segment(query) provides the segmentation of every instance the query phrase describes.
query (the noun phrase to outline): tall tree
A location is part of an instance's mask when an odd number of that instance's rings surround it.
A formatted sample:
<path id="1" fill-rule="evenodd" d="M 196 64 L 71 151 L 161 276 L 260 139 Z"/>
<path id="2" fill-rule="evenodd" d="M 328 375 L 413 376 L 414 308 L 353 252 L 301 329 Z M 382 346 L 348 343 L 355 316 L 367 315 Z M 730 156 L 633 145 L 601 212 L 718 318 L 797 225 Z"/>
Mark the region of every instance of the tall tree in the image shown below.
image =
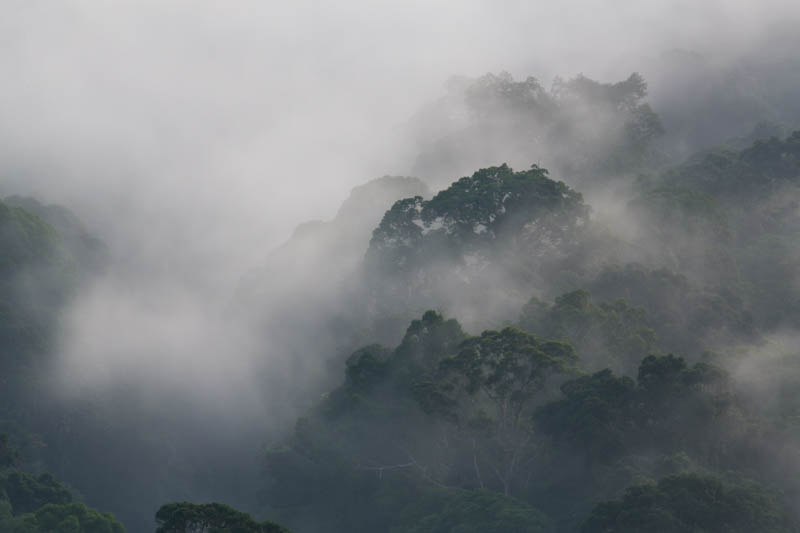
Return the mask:
<path id="1" fill-rule="evenodd" d="M 441 361 L 436 377 L 418 386 L 418 396 L 423 408 L 430 413 L 436 413 L 453 423 L 472 444 L 474 473 L 479 485 L 484 486 L 484 478 L 480 464 L 487 466 L 501 485 L 504 494 L 509 494 L 533 435 L 531 416 L 537 397 L 543 392 L 549 378 L 558 374 L 566 375 L 573 371 L 573 365 L 577 359 L 571 346 L 562 342 L 541 340 L 530 334 L 508 326 L 501 331 L 486 331 L 480 336 L 467 339 L 462 345 L 459 354 Z"/>

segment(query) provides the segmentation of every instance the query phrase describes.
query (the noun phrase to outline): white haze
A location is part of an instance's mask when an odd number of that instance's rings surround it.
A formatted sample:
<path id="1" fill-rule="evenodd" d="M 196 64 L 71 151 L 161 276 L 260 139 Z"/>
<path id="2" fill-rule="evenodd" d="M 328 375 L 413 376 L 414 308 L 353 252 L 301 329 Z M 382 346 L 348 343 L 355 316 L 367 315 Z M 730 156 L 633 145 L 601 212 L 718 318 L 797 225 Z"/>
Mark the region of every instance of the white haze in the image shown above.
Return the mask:
<path id="1" fill-rule="evenodd" d="M 257 264 L 303 220 L 331 218 L 351 187 L 383 174 L 407 174 L 416 149 L 404 135 L 403 123 L 424 103 L 440 96 L 443 82 L 453 74 L 472 76 L 507 70 L 520 79 L 533 74 L 547 87 L 554 76 L 585 75 L 614 82 L 643 67 L 639 61 L 673 48 L 695 50 L 723 63 L 762 46 L 768 50 L 775 25 L 788 28 L 800 11 L 795 1 L 607 2 L 436 1 L 266 2 L 141 1 L 130 2 L 5 0 L 0 21 L 0 62 L 4 73 L 0 97 L 0 194 L 29 194 L 71 207 L 110 246 L 110 270 L 79 296 L 65 325 L 64 369 L 81 384 L 105 384 L 120 379 L 142 383 L 144 389 L 179 387 L 200 397 L 235 394 L 246 404 L 258 405 L 248 365 L 251 356 L 281 358 L 270 346 L 254 348 L 243 331 L 223 320 L 224 309 L 241 275 Z"/>

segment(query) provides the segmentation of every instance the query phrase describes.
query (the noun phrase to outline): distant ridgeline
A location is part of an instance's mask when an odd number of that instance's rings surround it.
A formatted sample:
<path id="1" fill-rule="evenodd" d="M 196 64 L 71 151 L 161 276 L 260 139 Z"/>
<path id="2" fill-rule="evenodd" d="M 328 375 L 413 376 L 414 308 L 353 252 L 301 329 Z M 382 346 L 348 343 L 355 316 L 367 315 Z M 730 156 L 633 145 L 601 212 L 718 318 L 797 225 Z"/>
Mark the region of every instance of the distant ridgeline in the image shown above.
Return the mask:
<path id="1" fill-rule="evenodd" d="M 520 293 L 541 288 L 545 282 L 542 272 L 558 268 L 580 242 L 582 232 L 588 223 L 589 208 L 584 205 L 581 195 L 560 182 L 549 179 L 546 170 L 533 166 L 529 171 L 515 172 L 506 165 L 481 170 L 456 182 L 427 201 L 418 196 L 395 202 L 373 234 L 365 259 L 366 279 L 372 294 L 371 304 L 383 312 L 403 306 L 408 309 L 431 307 L 470 309 L 483 320 L 492 320 L 493 307 L 521 306 Z"/>
<path id="2" fill-rule="evenodd" d="M 35 363 L 35 353 L 46 351 L 58 313 L 78 284 L 81 277 L 102 268 L 105 257 L 105 249 L 103 243 L 89 234 L 74 214 L 59 206 L 46 206 L 30 198 L 11 197 L 0 201 L 0 297 L 0 368 L 10 371 L 6 365 L 30 365 Z"/>
<path id="3" fill-rule="evenodd" d="M 18 401 L 25 395 L 35 397 L 37 374 L 46 364 L 61 313 L 83 279 L 98 272 L 104 267 L 106 257 L 105 244 L 89 233 L 75 215 L 62 206 L 44 205 L 31 198 L 10 197 L 0 201 L 0 379 L 3 383 L 0 392 L 0 431 L 6 430 L 10 419 L 25 418 Z"/>
<path id="4" fill-rule="evenodd" d="M 800 326 L 800 287 L 794 281 L 800 262 L 800 133 L 795 132 L 784 140 L 773 138 L 758 141 L 752 146 L 739 151 L 722 149 L 699 154 L 681 165 L 656 175 L 641 177 L 639 184 L 640 194 L 632 204 L 652 240 L 668 250 L 672 259 L 668 266 L 705 284 L 723 287 L 725 301 L 735 305 L 745 304 L 751 311 L 751 321 L 764 328 Z"/>
<path id="5" fill-rule="evenodd" d="M 414 174 L 440 183 L 444 180 L 501 161 L 527 166 L 534 160 L 549 168 L 562 179 L 570 179 L 571 184 L 586 183 L 599 177 L 634 172 L 658 159 L 652 144 L 664 131 L 658 116 L 644 100 L 647 94 L 647 85 L 641 75 L 635 73 L 625 80 L 615 83 L 601 83 L 580 75 L 570 80 L 556 79 L 548 92 L 533 76 L 518 82 L 507 72 L 498 75 L 488 74 L 477 79 L 455 78 L 449 82 L 446 96 L 422 110 L 411 122 L 415 137 L 423 147 L 414 167 Z"/>
<path id="6" fill-rule="evenodd" d="M 721 201 L 739 203 L 774 193 L 787 185 L 797 185 L 800 178 L 800 131 L 796 131 L 784 140 L 773 137 L 756 141 L 753 145 L 739 151 L 722 149 L 704 152 L 693 157 L 683 164 L 662 173 L 657 182 L 663 186 L 691 188 L 713 196 Z"/>
<path id="7" fill-rule="evenodd" d="M 628 225 L 622 234 L 593 215 L 580 194 L 536 167 L 517 173 L 505 165 L 483 169 L 461 179 L 429 200 L 416 196 L 395 202 L 374 231 L 364 261 L 368 316 L 372 324 L 430 307 L 446 311 L 419 311 L 394 349 L 368 343 L 345 360 L 343 381 L 297 421 L 293 436 L 266 453 L 265 503 L 277 517 L 299 531 L 373 531 L 715 532 L 797 532 L 800 515 L 790 505 L 800 488 L 800 465 L 793 459 L 800 450 L 800 371 L 791 344 L 786 352 L 764 340 L 775 328 L 800 326 L 800 134 L 781 140 L 771 137 L 739 151 L 726 149 L 703 153 L 677 167 L 639 176 L 621 215 Z M 473 329 L 482 322 L 494 326 L 477 335 L 468 335 L 453 315 Z M 775 357 L 752 359 L 767 345 Z M 757 375 L 742 372 L 755 361 L 760 365 Z"/>
<path id="8" fill-rule="evenodd" d="M 79 218 L 68 209 L 60 205 L 44 204 L 31 197 L 11 196 L 3 200 L 7 205 L 23 209 L 28 213 L 35 215 L 54 228 L 60 237 L 64 247 L 68 250 L 73 259 L 79 264 L 84 274 L 93 273 L 104 268 L 107 260 L 107 248 L 104 242 L 88 231 Z"/>
<path id="9" fill-rule="evenodd" d="M 53 226 L 22 208 L 0 201 L 0 294 L 0 379 L 2 383 L 0 390 L 0 432 L 13 416 L 23 393 L 29 392 L 36 373 L 45 362 L 44 358 L 51 345 L 51 339 L 58 316 L 58 312 L 65 303 L 77 284 L 78 269 L 75 259 Z"/>
<path id="10" fill-rule="evenodd" d="M 420 179 L 397 176 L 385 176 L 354 188 L 339 209 L 334 219 L 326 222 L 318 221 L 307 222 L 298 226 L 291 237 L 282 245 L 270 253 L 263 265 L 249 272 L 241 282 L 234 298 L 234 311 L 240 311 L 244 314 L 256 312 L 266 313 L 274 300 L 286 300 L 286 305 L 280 314 L 301 315 L 322 305 L 333 309 L 337 303 L 327 301 L 342 295 L 336 293 L 342 283 L 357 270 L 367 248 L 372 230 L 380 221 L 384 213 L 399 199 L 411 196 L 429 196 L 430 190 Z M 305 308 L 296 298 L 297 291 L 311 287 L 317 295 L 316 301 Z M 320 264 L 325 264 L 325 276 L 319 276 Z M 285 307 L 297 307 L 295 314 Z M 275 317 L 267 317 L 267 323 Z"/>
<path id="11" fill-rule="evenodd" d="M 42 205 L 32 199 L 12 198 L 0 202 L 0 531 L 11 533 L 123 533 L 125 528 L 109 514 L 98 512 L 74 501 L 69 489 L 48 473 L 33 474 L 26 471 L 29 467 L 37 470 L 48 458 L 41 439 L 50 440 L 45 432 L 54 429 L 49 425 L 43 372 L 52 356 L 53 338 L 59 319 L 59 314 L 77 287 L 84 262 L 92 252 L 103 247 L 88 235 L 74 216 L 63 208 Z M 99 255 L 92 258 L 92 266 L 100 267 Z M 37 215 L 47 216 L 52 224 Z M 18 445 L 24 453 L 17 452 Z M 62 237 L 61 230 L 69 237 Z"/>
<path id="12" fill-rule="evenodd" d="M 286 242 L 271 252 L 263 263 L 246 274 L 238 285 L 228 314 L 235 320 L 251 325 L 272 353 L 281 357 L 264 357 L 264 367 L 254 369 L 264 375 L 264 393 L 274 410 L 273 419 L 285 417 L 285 424 L 291 424 L 297 404 L 307 404 L 309 391 L 319 392 L 334 385 L 328 372 L 322 370 L 330 360 L 341 361 L 353 348 L 369 340 L 374 330 L 366 332 L 360 304 L 362 289 L 362 264 L 372 231 L 395 201 L 405 197 L 428 196 L 431 192 L 420 179 L 398 176 L 384 176 L 352 189 L 332 220 L 308 222 L 300 225 Z"/>
<path id="13" fill-rule="evenodd" d="M 577 230 L 587 222 L 588 208 L 584 206 L 580 195 L 562 183 L 548 179 L 546 170 L 535 167 L 527 171 L 515 172 L 505 165 L 480 170 L 470 177 L 462 178 L 427 201 L 418 196 L 396 202 L 386 214 L 373 235 L 367 255 L 367 264 L 374 264 L 383 271 L 412 271 L 441 260 L 459 259 L 468 266 L 473 266 L 464 258 L 473 252 L 479 255 L 474 262 L 488 261 L 494 249 L 501 252 L 506 245 L 522 249 L 521 256 L 546 257 L 558 252 L 565 243 L 575 240 Z"/>
<path id="14" fill-rule="evenodd" d="M 561 183 L 550 180 L 541 168 L 516 173 L 506 166 L 488 168 L 457 181 L 428 201 L 416 196 L 394 203 L 374 232 L 365 259 L 365 279 L 370 295 L 368 306 L 374 316 L 407 316 L 409 311 L 433 307 L 457 314 L 468 326 L 482 327 L 508 319 L 534 294 L 554 298 L 575 288 L 601 293 L 604 300 L 625 298 L 647 310 L 666 348 L 693 354 L 738 340 L 752 340 L 760 328 L 800 324 L 800 294 L 792 280 L 800 264 L 797 252 L 800 247 L 800 132 L 783 139 L 762 140 L 741 151 L 722 150 L 704 153 L 677 167 L 639 178 L 622 219 L 628 227 L 623 237 L 594 220 L 580 194 Z"/>

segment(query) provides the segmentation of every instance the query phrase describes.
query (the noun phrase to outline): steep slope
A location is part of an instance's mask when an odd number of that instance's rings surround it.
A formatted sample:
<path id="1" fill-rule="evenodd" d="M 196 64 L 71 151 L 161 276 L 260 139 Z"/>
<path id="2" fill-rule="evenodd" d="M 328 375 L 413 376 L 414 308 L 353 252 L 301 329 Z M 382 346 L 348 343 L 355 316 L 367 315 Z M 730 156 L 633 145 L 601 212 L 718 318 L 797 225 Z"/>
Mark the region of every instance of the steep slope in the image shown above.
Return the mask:
<path id="1" fill-rule="evenodd" d="M 428 187 L 417 178 L 385 176 L 353 189 L 333 220 L 326 222 L 311 222 L 300 225 L 287 242 L 269 254 L 265 264 L 247 274 L 240 283 L 229 310 L 233 316 L 252 327 L 261 343 L 255 349 L 264 366 L 254 369 L 265 377 L 267 401 L 271 404 L 284 406 L 276 416 L 281 419 L 274 424 L 290 423 L 298 405 L 306 405 L 308 391 L 320 391 L 331 385 L 326 360 L 341 363 L 341 358 L 365 340 L 360 326 L 362 290 L 360 279 L 361 265 L 372 231 L 385 211 L 402 196 L 429 195 Z"/>
<path id="2" fill-rule="evenodd" d="M 103 242 L 89 231 L 75 214 L 64 206 L 51 204 L 45 204 L 32 197 L 11 196 L 4 199 L 5 203 L 10 206 L 20 207 L 29 213 L 36 215 L 56 230 L 60 237 L 65 247 L 79 264 L 81 273 L 85 275 L 102 268 L 106 261 L 107 248 Z"/>
<path id="3" fill-rule="evenodd" d="M 49 346 L 58 312 L 75 286 L 77 269 L 74 261 L 55 229 L 38 217 L 21 208 L 11 206 L 0 200 L 0 363 L 4 382 L 3 393 L 21 386 L 19 373 L 23 370 L 30 371 L 42 362 L 43 357 Z"/>
<path id="4" fill-rule="evenodd" d="M 374 233 L 365 258 L 366 281 L 371 292 L 371 302 L 380 316 L 399 311 L 435 307 L 454 314 L 471 326 L 478 320 L 488 324 L 508 316 L 511 309 L 515 313 L 533 292 L 543 290 L 545 273 L 563 262 L 580 242 L 588 220 L 588 209 L 583 203 L 581 195 L 568 187 L 547 177 L 547 171 L 535 166 L 526 171 L 515 172 L 506 165 L 483 169 L 454 183 L 427 202 L 419 196 L 398 201 L 386 214 Z"/>

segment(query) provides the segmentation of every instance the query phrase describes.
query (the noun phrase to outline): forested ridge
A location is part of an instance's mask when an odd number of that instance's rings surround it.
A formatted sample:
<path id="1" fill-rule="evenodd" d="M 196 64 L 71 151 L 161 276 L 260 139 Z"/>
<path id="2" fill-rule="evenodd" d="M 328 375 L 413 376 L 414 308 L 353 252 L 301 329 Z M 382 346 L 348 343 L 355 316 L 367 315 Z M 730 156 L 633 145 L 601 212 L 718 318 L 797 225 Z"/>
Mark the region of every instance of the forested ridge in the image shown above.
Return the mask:
<path id="1" fill-rule="evenodd" d="M 263 427 L 241 436 L 206 426 L 202 413 L 187 417 L 180 401 L 155 407 L 134 402 L 125 388 L 96 392 L 73 403 L 51 392 L 64 322 L 74 300 L 108 269 L 108 247 L 68 209 L 17 195 L 0 200 L 0 532 L 16 533 L 160 533 L 399 532 L 424 533 L 579 532 L 771 533 L 800 531 L 800 368 L 797 349 L 800 301 L 800 130 L 778 137 L 762 124 L 717 147 L 701 146 L 686 160 L 676 160 L 659 139 L 670 133 L 647 100 L 647 82 L 637 72 L 616 83 L 600 83 L 582 75 L 544 87 L 533 77 L 518 82 L 506 74 L 452 80 L 446 95 L 411 120 L 421 146 L 412 168 L 419 178 L 386 176 L 355 189 L 333 220 L 304 224 L 261 264 L 244 274 L 222 318 L 253 329 L 257 353 L 282 352 L 282 360 L 256 359 L 248 371 L 262 381 Z M 218 358 L 237 365 L 234 344 Z"/>

